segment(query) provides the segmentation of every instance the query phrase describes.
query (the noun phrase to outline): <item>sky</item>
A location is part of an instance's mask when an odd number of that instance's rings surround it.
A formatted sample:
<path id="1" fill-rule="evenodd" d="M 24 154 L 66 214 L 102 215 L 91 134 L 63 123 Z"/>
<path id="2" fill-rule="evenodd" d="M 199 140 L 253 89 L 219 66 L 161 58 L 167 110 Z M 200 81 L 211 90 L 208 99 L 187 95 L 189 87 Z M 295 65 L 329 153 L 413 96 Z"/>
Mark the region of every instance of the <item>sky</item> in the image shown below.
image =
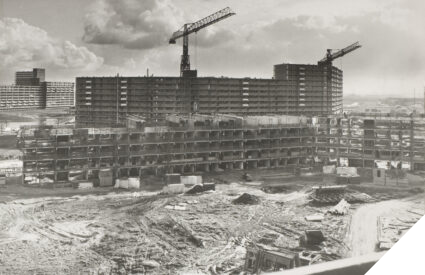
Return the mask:
<path id="1" fill-rule="evenodd" d="M 274 64 L 287 63 L 315 64 L 324 57 L 327 49 L 341 49 L 358 40 L 363 47 L 334 61 L 334 65 L 344 70 L 344 94 L 423 97 L 425 82 L 425 2 L 421 0 L 288 0 L 213 0 L 9 0 L 0 0 L 0 84 L 12 84 L 16 70 L 29 70 L 34 67 L 46 67 L 46 79 L 53 81 L 72 81 L 79 76 L 109 76 L 118 74 L 129 76 L 145 75 L 147 70 L 157 76 L 178 76 L 181 52 L 181 40 L 175 46 L 168 43 L 171 34 L 182 27 L 184 23 L 194 22 L 225 7 L 229 7 L 237 14 L 191 35 L 189 48 L 192 68 L 197 69 L 199 76 L 272 78 Z"/>

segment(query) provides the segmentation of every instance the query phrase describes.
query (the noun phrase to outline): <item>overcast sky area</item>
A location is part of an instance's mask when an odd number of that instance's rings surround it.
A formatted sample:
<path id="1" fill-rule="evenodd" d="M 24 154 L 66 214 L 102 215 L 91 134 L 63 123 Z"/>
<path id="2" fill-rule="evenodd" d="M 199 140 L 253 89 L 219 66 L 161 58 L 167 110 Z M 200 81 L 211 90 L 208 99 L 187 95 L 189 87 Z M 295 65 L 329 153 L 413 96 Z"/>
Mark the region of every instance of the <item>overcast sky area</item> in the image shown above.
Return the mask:
<path id="1" fill-rule="evenodd" d="M 117 74 L 129 76 L 145 75 L 148 67 L 150 73 L 159 76 L 178 76 L 182 49 L 180 40 L 176 45 L 167 44 L 169 37 L 185 23 L 196 21 L 227 6 L 231 7 L 237 14 L 190 36 L 190 50 L 192 68 L 197 68 L 199 76 L 214 76 L 271 78 L 273 74 L 273 65 L 283 63 L 298 63 L 315 64 L 324 57 L 327 49 L 341 49 L 358 40 L 363 47 L 335 61 L 334 65 L 344 70 L 344 94 L 380 95 L 411 97 L 416 90 L 416 97 L 422 97 L 425 84 L 425 0 L 266 0 L 235 0 L 231 1 L 217 0 L 17 0 L 0 0 L 0 84 L 12 84 L 16 70 L 28 70 L 34 67 L 45 67 L 47 79 L 53 81 L 73 81 L 78 76 L 109 76 Z"/>

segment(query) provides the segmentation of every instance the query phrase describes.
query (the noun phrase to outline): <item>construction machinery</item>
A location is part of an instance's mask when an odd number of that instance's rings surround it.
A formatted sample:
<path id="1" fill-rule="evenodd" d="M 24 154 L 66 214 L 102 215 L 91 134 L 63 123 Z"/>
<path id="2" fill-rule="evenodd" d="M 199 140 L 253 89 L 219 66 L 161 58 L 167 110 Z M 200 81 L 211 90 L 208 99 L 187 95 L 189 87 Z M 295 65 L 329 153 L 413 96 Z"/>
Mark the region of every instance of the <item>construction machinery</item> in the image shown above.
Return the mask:
<path id="1" fill-rule="evenodd" d="M 175 44 L 177 39 L 183 37 L 183 53 L 181 57 L 181 64 L 180 69 L 181 77 L 197 77 L 197 70 L 190 70 L 189 49 L 188 50 L 189 42 L 189 34 L 195 33 L 204 28 L 220 21 L 235 14 L 229 7 L 226 7 L 196 22 L 192 23 L 185 23 L 181 29 L 173 33 L 169 41 L 170 44 Z"/>
<path id="2" fill-rule="evenodd" d="M 327 64 L 332 65 L 332 61 L 349 53 L 361 47 L 361 46 L 358 41 L 344 48 L 339 50 L 336 52 L 332 53 L 333 49 L 327 49 L 327 53 L 325 57 L 317 63 L 319 64 L 317 65 L 325 65 Z"/>

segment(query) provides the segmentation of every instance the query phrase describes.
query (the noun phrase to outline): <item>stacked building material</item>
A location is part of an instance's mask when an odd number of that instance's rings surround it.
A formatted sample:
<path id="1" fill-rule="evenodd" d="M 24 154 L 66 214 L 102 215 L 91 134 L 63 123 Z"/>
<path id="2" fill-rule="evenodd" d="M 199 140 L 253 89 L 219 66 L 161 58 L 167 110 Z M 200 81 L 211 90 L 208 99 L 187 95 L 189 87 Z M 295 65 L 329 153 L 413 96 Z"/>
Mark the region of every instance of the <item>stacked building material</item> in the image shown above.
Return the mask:
<path id="1" fill-rule="evenodd" d="M 173 184 L 179 184 L 181 182 L 180 179 L 180 174 L 176 173 L 172 174 L 165 174 L 164 179 L 166 185 Z"/>
<path id="2" fill-rule="evenodd" d="M 99 170 L 99 186 L 112 186 L 113 184 L 113 175 L 112 170 L 109 169 Z"/>
<path id="3" fill-rule="evenodd" d="M 361 177 L 358 175 L 356 167 L 337 167 L 336 170 L 337 175 L 336 179 L 336 183 L 339 184 L 360 184 L 361 182 Z"/>

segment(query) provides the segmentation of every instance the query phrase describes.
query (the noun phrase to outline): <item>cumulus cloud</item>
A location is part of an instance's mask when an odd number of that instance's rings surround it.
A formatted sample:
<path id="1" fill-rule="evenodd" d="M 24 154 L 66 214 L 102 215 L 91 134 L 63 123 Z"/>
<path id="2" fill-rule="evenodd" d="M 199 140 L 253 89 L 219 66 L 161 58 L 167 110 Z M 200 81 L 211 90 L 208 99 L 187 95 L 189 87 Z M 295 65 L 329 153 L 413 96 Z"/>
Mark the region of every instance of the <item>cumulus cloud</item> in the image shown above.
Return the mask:
<path id="1" fill-rule="evenodd" d="M 270 77 L 272 73 L 272 65 L 285 62 L 314 64 L 325 56 L 327 48 L 335 49 L 342 48 L 356 41 L 360 41 L 363 47 L 352 53 L 334 61 L 334 65 L 344 70 L 344 88 L 346 92 L 368 92 L 395 93 L 423 86 L 425 71 L 425 52 L 422 45 L 425 41 L 425 32 L 405 31 L 406 27 L 416 31 L 415 23 L 406 19 L 407 12 L 391 12 L 391 14 L 401 14 L 392 20 L 387 19 L 388 9 L 382 11 L 364 12 L 360 14 L 328 16 L 324 19 L 317 15 L 302 14 L 279 19 L 239 32 L 233 43 L 210 49 L 203 49 L 198 55 L 200 71 L 208 75 L 220 74 L 230 76 L 251 76 Z M 391 9 L 397 10 L 397 6 Z"/>
<path id="2" fill-rule="evenodd" d="M 195 43 L 196 41 L 197 46 L 205 48 L 215 47 L 216 46 L 225 44 L 231 42 L 237 35 L 235 32 L 229 29 L 220 28 L 220 27 L 211 26 L 196 34 Z M 192 35 L 192 40 L 194 39 Z"/>
<path id="3" fill-rule="evenodd" d="M 168 41 L 173 32 L 180 28 L 185 23 L 192 21 L 185 17 L 182 11 L 169 0 L 99 0 L 91 6 L 85 17 L 83 41 L 89 43 L 98 44 L 119 45 L 128 49 L 143 49 L 145 50 L 168 45 Z M 230 31 L 212 26 L 199 32 L 198 37 L 199 47 L 208 47 L 226 42 L 231 38 Z M 194 18 L 197 20 L 202 18 Z"/>
<path id="4" fill-rule="evenodd" d="M 61 41 L 53 38 L 44 30 L 28 24 L 21 19 L 13 18 L 4 18 L 0 20 L 0 66 L 3 68 L 19 68 L 44 67 L 52 69 L 64 69 L 93 70 L 99 68 L 103 63 L 103 58 L 97 56 L 85 47 L 79 47 L 68 41 Z"/>
<path id="5" fill-rule="evenodd" d="M 137 0 L 99 0 L 94 3 L 85 17 L 85 23 L 83 40 L 88 43 L 101 44 L 118 44 L 130 49 L 148 49 L 167 44 L 169 36 L 176 28 L 181 18 L 181 12 L 168 0 L 145 0 L 141 1 Z"/>

